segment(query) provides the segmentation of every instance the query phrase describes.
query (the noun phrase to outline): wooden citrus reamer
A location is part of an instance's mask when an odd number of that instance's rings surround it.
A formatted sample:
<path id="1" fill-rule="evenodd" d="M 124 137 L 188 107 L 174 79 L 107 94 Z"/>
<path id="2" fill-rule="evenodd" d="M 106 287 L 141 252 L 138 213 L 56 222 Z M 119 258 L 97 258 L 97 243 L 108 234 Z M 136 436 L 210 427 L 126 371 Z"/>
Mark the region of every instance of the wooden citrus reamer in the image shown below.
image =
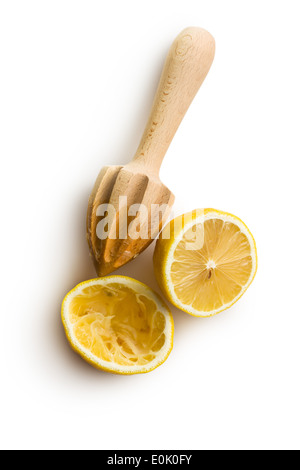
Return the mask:
<path id="1" fill-rule="evenodd" d="M 207 74 L 214 58 L 215 44 L 213 37 L 205 30 L 193 26 L 182 31 L 173 43 L 167 57 L 148 122 L 136 153 L 132 161 L 124 166 L 107 166 L 102 169 L 96 181 L 88 203 L 87 226 L 87 237 L 92 257 L 99 276 L 106 275 L 133 259 L 149 245 L 157 235 L 166 221 L 174 201 L 173 193 L 159 180 L 159 172 L 162 161 L 180 123 Z M 107 212 L 103 211 L 107 205 Z"/>

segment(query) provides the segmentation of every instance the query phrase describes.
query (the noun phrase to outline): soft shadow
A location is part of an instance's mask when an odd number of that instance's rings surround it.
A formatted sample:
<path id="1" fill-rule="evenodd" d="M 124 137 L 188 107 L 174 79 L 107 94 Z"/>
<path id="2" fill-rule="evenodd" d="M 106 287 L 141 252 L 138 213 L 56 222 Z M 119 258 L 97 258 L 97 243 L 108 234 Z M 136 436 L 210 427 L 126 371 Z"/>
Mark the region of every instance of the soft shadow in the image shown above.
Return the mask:
<path id="1" fill-rule="evenodd" d="M 66 207 L 66 212 L 68 215 L 68 219 L 74 221 L 68 225 L 68 233 L 64 232 L 64 237 L 70 240 L 71 249 L 69 258 L 62 258 L 59 267 L 60 271 L 59 282 L 54 283 L 55 296 L 52 296 L 47 303 L 48 312 L 46 328 L 45 334 L 48 336 L 44 339 L 49 342 L 49 331 L 51 331 L 51 348 L 55 348 L 55 354 L 64 367 L 66 371 L 75 368 L 79 370 L 81 375 L 83 374 L 89 378 L 100 379 L 110 381 L 114 380 L 119 376 L 106 373 L 96 369 L 81 358 L 70 346 L 66 338 L 60 315 L 62 302 L 65 295 L 79 283 L 96 277 L 96 273 L 91 258 L 90 260 L 88 244 L 86 238 L 86 228 L 85 223 L 86 217 L 87 203 L 90 191 L 86 191 L 73 201 L 71 207 Z M 49 359 L 53 360 L 53 356 Z"/>
<path id="2" fill-rule="evenodd" d="M 70 240 L 73 255 L 68 259 L 62 257 L 60 265 L 59 285 L 55 285 L 55 297 L 51 296 L 47 304 L 49 311 L 46 334 L 48 340 L 50 330 L 53 341 L 50 347 L 55 349 L 67 369 L 74 367 L 79 370 L 81 374 L 110 382 L 117 380 L 120 376 L 106 373 L 96 369 L 87 363 L 76 353 L 72 350 L 66 339 L 60 316 L 61 304 L 65 295 L 79 283 L 97 276 L 90 256 L 86 236 L 86 229 L 85 225 L 87 205 L 88 200 L 94 181 L 91 181 L 91 186 L 80 194 L 74 192 L 74 199 L 70 207 L 65 208 L 68 215 L 68 233 L 64 233 L 64 238 Z M 102 165 L 127 164 L 131 159 L 138 146 L 151 109 L 165 58 L 164 53 L 153 69 L 153 75 L 149 81 L 149 86 L 146 93 L 136 101 L 136 117 L 133 121 L 131 130 L 124 140 L 114 139 L 112 143 L 110 135 L 104 138 L 111 140 L 102 143 L 104 148 L 110 147 L 110 156 L 108 161 L 103 160 Z M 129 276 L 141 281 L 151 287 L 163 297 L 154 275 L 152 258 L 155 245 L 155 241 L 133 261 L 116 271 L 115 274 Z M 175 317 L 176 328 L 180 327 L 191 322 L 183 313 L 169 305 Z M 57 244 L 60 239 L 60 227 L 58 227 Z M 100 149 L 96 158 L 103 153 Z"/>
<path id="3" fill-rule="evenodd" d="M 64 232 L 64 240 L 70 240 L 70 245 L 67 257 L 62 257 L 57 273 L 53 273 L 55 296 L 51 295 L 46 303 L 48 311 L 46 328 L 43 322 L 44 340 L 50 350 L 49 367 L 53 367 L 53 357 L 60 363 L 58 368 L 52 371 L 57 375 L 62 375 L 62 367 L 66 374 L 75 369 L 89 380 L 99 380 L 111 383 L 124 378 L 117 375 L 110 374 L 96 369 L 89 364 L 75 352 L 71 348 L 66 338 L 60 315 L 62 301 L 65 295 L 79 283 L 97 277 L 92 261 L 89 255 L 89 250 L 86 238 L 86 230 L 85 221 L 89 191 L 85 190 L 73 201 L 70 207 L 65 207 L 69 222 L 67 226 L 68 230 Z M 110 274 L 129 276 L 146 284 L 159 294 L 169 307 L 173 315 L 175 326 L 175 339 L 187 334 L 191 329 L 200 328 L 201 320 L 193 317 L 181 311 L 172 305 L 166 300 L 159 287 L 154 274 L 153 257 L 156 241 L 154 240 L 148 248 L 135 259 L 117 270 Z M 61 238 L 59 233 L 58 240 Z"/>
<path id="4" fill-rule="evenodd" d="M 102 162 L 102 166 L 111 165 L 125 165 L 131 161 L 135 154 L 141 139 L 150 114 L 162 71 L 166 55 L 162 53 L 160 57 L 151 69 L 151 76 L 148 76 L 149 80 L 146 86 L 136 98 L 134 109 L 131 109 L 131 122 L 124 121 L 124 134 L 118 138 L 112 138 L 111 133 L 102 133 L 99 151 L 94 157 L 99 162 L 99 155 L 104 155 Z M 98 170 L 101 171 L 101 164 Z"/>

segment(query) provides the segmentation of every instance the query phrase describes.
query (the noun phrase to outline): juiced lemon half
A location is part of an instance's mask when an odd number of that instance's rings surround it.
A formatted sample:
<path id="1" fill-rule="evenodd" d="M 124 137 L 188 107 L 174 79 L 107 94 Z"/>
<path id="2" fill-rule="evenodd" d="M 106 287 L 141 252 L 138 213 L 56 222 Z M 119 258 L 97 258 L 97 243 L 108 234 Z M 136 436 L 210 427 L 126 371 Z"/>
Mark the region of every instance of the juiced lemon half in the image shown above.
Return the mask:
<path id="1" fill-rule="evenodd" d="M 62 319 L 68 340 L 75 351 L 96 368 L 119 374 L 135 374 L 148 372 L 156 368 L 166 360 L 172 350 L 174 326 L 172 316 L 169 309 L 162 300 L 154 291 L 144 284 L 131 278 L 123 276 L 108 276 L 87 281 L 80 284 L 67 294 L 62 304 Z"/>
<path id="2" fill-rule="evenodd" d="M 253 280 L 257 270 L 257 253 L 255 241 L 247 226 L 237 217 L 228 213 L 212 209 L 196 210 L 172 220 L 163 230 L 156 244 L 154 255 L 154 268 L 157 280 L 163 292 L 171 303 L 187 313 L 199 317 L 205 317 L 217 314 L 233 305 L 245 292 Z"/>

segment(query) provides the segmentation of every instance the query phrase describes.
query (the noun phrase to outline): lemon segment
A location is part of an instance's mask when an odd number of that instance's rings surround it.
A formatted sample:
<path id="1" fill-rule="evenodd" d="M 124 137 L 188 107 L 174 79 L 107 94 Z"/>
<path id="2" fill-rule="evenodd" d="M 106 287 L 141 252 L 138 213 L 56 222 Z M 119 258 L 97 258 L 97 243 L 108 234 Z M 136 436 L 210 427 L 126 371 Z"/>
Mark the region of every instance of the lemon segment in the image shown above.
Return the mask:
<path id="1" fill-rule="evenodd" d="M 172 349 L 174 328 L 172 316 L 168 308 L 157 294 L 145 285 L 133 279 L 123 276 L 111 276 L 87 281 L 78 285 L 65 297 L 62 308 L 62 319 L 68 339 L 74 349 L 85 359 L 97 368 L 120 374 L 133 374 L 149 372 L 157 367 L 166 360 Z"/>
<path id="2" fill-rule="evenodd" d="M 179 217 L 170 222 L 164 229 L 157 242 L 154 254 L 154 269 L 159 285 L 170 302 L 184 311 L 198 317 L 204 317 L 216 314 L 228 308 L 241 297 L 254 279 L 257 268 L 257 252 L 254 238 L 244 223 L 234 215 L 212 209 L 206 209 L 192 212 Z"/>

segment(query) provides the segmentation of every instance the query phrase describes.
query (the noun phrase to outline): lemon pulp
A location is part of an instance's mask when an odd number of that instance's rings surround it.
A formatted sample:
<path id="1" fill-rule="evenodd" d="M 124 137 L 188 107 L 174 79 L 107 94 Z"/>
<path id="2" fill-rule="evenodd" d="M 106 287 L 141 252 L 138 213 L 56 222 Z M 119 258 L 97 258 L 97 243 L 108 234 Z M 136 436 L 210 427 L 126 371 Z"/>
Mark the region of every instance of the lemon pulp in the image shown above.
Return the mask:
<path id="1" fill-rule="evenodd" d="M 101 360 L 117 364 L 122 366 L 145 365 L 153 361 L 166 342 L 165 332 L 166 322 L 165 316 L 157 308 L 156 303 L 147 297 L 120 283 L 113 282 L 105 285 L 98 284 L 86 287 L 71 300 L 69 308 L 69 318 L 74 338 L 94 356 Z"/>
<path id="2" fill-rule="evenodd" d="M 174 251 L 170 274 L 172 284 L 176 295 L 183 304 L 191 306 L 195 311 L 208 312 L 216 311 L 240 296 L 253 271 L 253 262 L 252 249 L 249 242 L 249 237 L 241 231 L 240 227 L 234 223 L 218 218 L 212 218 L 201 223 L 198 227 L 194 226 L 187 230 Z M 194 249 L 186 249 L 187 243 L 194 238 L 195 229 L 202 234 L 201 246 Z"/>

